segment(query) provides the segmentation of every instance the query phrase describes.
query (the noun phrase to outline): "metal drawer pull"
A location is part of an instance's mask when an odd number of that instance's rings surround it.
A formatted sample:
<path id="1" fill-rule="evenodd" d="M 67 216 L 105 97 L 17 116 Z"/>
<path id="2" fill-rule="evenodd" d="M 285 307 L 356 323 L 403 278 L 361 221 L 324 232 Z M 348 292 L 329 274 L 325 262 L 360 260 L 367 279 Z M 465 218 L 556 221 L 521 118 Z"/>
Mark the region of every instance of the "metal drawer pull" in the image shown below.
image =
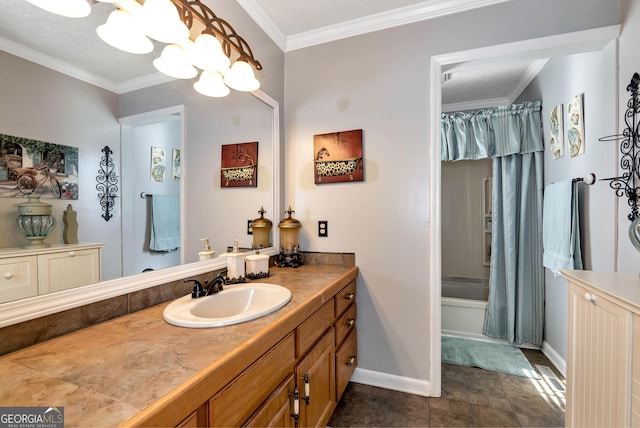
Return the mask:
<path id="1" fill-rule="evenodd" d="M 590 302 L 595 304 L 596 302 L 596 297 L 593 295 L 589 293 L 585 293 L 584 296 L 585 299 Z"/>
<path id="2" fill-rule="evenodd" d="M 347 367 L 350 367 L 355 363 L 356 357 L 354 354 L 353 356 L 351 356 L 349 360 L 346 364 Z"/>
<path id="3" fill-rule="evenodd" d="M 349 319 L 351 320 L 347 321 L 346 326 L 347 328 L 351 328 L 355 323 L 355 319 Z"/>
<path id="4" fill-rule="evenodd" d="M 345 296 L 346 301 L 347 300 L 353 300 L 355 296 L 355 293 L 350 293 Z"/>
<path id="5" fill-rule="evenodd" d="M 304 387 L 305 397 L 303 397 L 303 398 L 308 406 L 309 405 L 310 399 L 310 393 L 309 374 L 307 373 L 306 372 L 303 378 L 304 382 Z"/>
<path id="6" fill-rule="evenodd" d="M 4 274 L 4 278 L 8 280 L 12 278 L 13 276 L 14 275 L 10 272 L 7 272 Z"/>
<path id="7" fill-rule="evenodd" d="M 291 415 L 294 419 L 296 424 L 296 426 L 299 419 L 299 391 L 297 387 L 297 385 L 294 389 L 294 392 L 293 392 L 289 395 L 292 396 L 294 400 L 293 401 L 293 412 Z"/>

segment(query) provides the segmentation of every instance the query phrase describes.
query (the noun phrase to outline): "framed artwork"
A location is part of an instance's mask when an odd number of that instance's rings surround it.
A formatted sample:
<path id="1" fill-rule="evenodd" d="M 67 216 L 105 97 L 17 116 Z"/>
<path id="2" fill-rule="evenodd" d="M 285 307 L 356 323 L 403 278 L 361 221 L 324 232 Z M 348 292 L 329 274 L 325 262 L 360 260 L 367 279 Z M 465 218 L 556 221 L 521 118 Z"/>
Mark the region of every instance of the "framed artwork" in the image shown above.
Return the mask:
<path id="1" fill-rule="evenodd" d="M 314 149 L 314 174 L 315 184 L 319 184 L 343 182 L 363 181 L 364 175 L 362 135 L 362 129 L 345 131 L 324 134 L 314 135 L 313 139 Z"/>
<path id="2" fill-rule="evenodd" d="M 3 134 L 0 134 L 0 197 L 23 197 L 33 193 L 38 194 L 42 198 L 74 200 L 78 199 L 79 178 L 78 169 L 78 148 Z"/>
<path id="3" fill-rule="evenodd" d="M 570 101 L 567 106 L 568 130 L 568 140 L 570 156 L 574 157 L 584 153 L 585 149 L 584 138 L 584 121 L 583 98 L 583 94 L 579 94 Z"/>
<path id="4" fill-rule="evenodd" d="M 181 176 L 181 163 L 180 150 L 178 149 L 172 149 L 172 180 L 176 181 L 180 180 Z"/>
<path id="5" fill-rule="evenodd" d="M 258 142 L 248 142 L 236 144 L 222 145 L 221 150 L 221 187 L 257 187 Z"/>
<path id="6" fill-rule="evenodd" d="M 552 154 L 552 159 L 556 159 L 564 155 L 564 144 L 563 113 L 564 113 L 562 103 L 553 108 L 550 114 L 550 143 Z"/>
<path id="7" fill-rule="evenodd" d="M 165 150 L 155 147 L 151 147 L 151 180 L 155 182 L 164 182 L 165 170 L 166 170 L 165 157 Z"/>

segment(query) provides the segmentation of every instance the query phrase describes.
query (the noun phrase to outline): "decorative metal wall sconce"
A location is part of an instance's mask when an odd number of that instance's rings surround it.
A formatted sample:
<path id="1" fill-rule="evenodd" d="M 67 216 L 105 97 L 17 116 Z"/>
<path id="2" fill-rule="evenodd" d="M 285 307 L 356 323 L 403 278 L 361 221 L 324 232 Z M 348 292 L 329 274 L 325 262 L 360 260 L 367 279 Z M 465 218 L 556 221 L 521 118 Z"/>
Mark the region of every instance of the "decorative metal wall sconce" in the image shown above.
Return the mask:
<path id="1" fill-rule="evenodd" d="M 108 222 L 113 216 L 111 213 L 115 204 L 115 198 L 117 197 L 118 185 L 118 179 L 115 173 L 115 166 L 111 154 L 114 154 L 109 147 L 107 145 L 101 150 L 104 154 L 100 160 L 98 174 L 96 178 L 97 182 L 96 189 L 99 191 L 98 196 L 100 199 L 100 204 L 104 213 L 102 216 Z"/>
<path id="2" fill-rule="evenodd" d="M 626 89 L 630 94 L 624 118 L 626 126 L 622 134 L 600 138 L 600 141 L 620 141 L 620 151 L 621 155 L 620 164 L 623 171 L 623 176 L 605 179 L 610 181 L 610 187 L 615 190 L 617 197 L 626 197 L 631 210 L 627 217 L 631 222 L 629 233 L 629 237 L 634 246 L 640 251 L 640 99 L 638 91 L 640 83 L 640 77 L 639 73 L 635 73 Z"/>

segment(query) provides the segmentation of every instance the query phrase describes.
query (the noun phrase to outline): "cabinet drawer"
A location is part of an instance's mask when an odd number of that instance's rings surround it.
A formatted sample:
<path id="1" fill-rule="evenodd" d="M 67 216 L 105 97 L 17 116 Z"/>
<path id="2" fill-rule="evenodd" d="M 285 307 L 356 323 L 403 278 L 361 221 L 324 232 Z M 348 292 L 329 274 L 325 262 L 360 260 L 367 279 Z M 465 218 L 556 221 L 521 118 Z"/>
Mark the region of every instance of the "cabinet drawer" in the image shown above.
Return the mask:
<path id="1" fill-rule="evenodd" d="M 96 283 L 100 281 L 100 257 L 98 249 L 89 249 L 85 250 L 72 250 L 48 254 L 38 255 L 38 266 L 39 290 L 40 294 L 64 290 L 90 284 Z"/>
<path id="2" fill-rule="evenodd" d="M 290 427 L 294 425 L 291 406 L 291 394 L 293 394 L 295 387 L 294 377 L 292 373 L 266 401 L 244 426 L 249 427 Z"/>
<path id="3" fill-rule="evenodd" d="M 296 354 L 297 358 L 302 357 L 310 348 L 325 332 L 333 323 L 334 319 L 334 304 L 333 299 L 326 303 L 312 315 L 296 328 Z"/>
<path id="4" fill-rule="evenodd" d="M 347 385 L 357 365 L 357 343 L 356 328 L 354 327 L 347 338 L 342 345 L 336 352 L 336 386 L 337 400 L 339 400 Z"/>
<path id="5" fill-rule="evenodd" d="M 336 348 L 338 348 L 350 332 L 355 328 L 357 316 L 356 309 L 356 304 L 354 303 L 347 310 L 338 320 L 335 324 L 336 334 Z"/>
<path id="6" fill-rule="evenodd" d="M 37 274 L 37 256 L 28 256 L 26 257 L 15 257 L 8 259 L 0 260 L 0 303 L 28 297 L 36 296 L 38 291 Z"/>
<path id="7" fill-rule="evenodd" d="M 335 318 L 339 317 L 348 307 L 352 303 L 356 301 L 356 281 L 354 280 L 346 286 L 339 292 L 335 295 Z"/>
<path id="8" fill-rule="evenodd" d="M 293 334 L 290 334 L 261 357 L 210 400 L 210 419 L 211 425 L 220 427 L 239 426 L 244 423 L 286 377 L 293 372 L 293 367 L 295 363 Z"/>

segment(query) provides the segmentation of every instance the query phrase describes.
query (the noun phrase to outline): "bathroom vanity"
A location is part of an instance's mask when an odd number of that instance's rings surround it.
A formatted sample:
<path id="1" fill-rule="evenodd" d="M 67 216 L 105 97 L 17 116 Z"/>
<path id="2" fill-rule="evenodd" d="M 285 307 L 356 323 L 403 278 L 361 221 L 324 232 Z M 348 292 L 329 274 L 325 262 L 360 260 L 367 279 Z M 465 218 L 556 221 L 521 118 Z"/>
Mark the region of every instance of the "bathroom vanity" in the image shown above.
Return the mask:
<path id="1" fill-rule="evenodd" d="M 356 285 L 357 267 L 346 265 L 304 265 L 298 268 L 271 268 L 271 277 L 256 281 L 279 284 L 291 290 L 292 300 L 279 311 L 252 321 L 225 327 L 200 329 L 176 327 L 162 321 L 162 313 L 168 302 L 100 324 L 0 357 L 0 372 L 3 376 L 0 400 L 4 406 L 64 406 L 66 426 L 257 426 L 313 426 L 326 425 L 357 364 L 356 307 Z"/>
<path id="2" fill-rule="evenodd" d="M 640 277 L 636 274 L 609 273 L 588 271 L 563 271 L 562 276 L 569 280 L 569 319 L 567 367 L 567 393 L 566 426 L 570 427 L 599 426 L 640 426 Z"/>
<path id="3" fill-rule="evenodd" d="M 101 268 L 100 253 L 103 244 L 94 243 L 68 244 L 53 245 L 47 248 L 32 249 L 12 248 L 0 248 L 0 272 L 1 276 L 0 303 L 49 293 L 99 282 L 101 278 Z"/>

